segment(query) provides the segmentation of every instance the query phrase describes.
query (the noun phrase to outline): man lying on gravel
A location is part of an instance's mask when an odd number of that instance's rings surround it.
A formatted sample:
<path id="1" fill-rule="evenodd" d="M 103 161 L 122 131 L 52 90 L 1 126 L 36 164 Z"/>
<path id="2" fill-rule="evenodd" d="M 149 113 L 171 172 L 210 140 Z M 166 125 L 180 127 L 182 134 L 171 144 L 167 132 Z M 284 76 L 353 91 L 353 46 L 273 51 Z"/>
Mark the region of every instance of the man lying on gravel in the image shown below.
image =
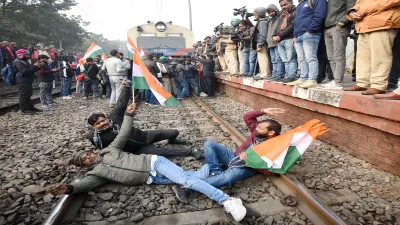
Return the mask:
<path id="1" fill-rule="evenodd" d="M 169 144 L 183 144 L 187 141 L 183 139 L 177 138 L 179 134 L 179 131 L 174 129 L 166 130 L 157 130 L 143 131 L 137 128 L 133 128 L 128 140 L 123 147 L 123 151 L 135 154 L 153 154 L 166 157 L 183 156 L 192 156 L 197 159 L 201 158 L 201 150 L 195 149 L 158 147 L 152 144 L 167 139 Z M 111 144 L 118 134 L 124 118 L 124 113 L 127 107 L 131 94 L 131 89 L 125 79 L 121 82 L 124 86 L 116 105 L 108 117 L 102 113 L 97 113 L 93 114 L 88 118 L 88 122 L 94 129 L 87 137 L 92 143 L 92 144 L 101 149 L 105 148 Z"/>
<path id="2" fill-rule="evenodd" d="M 233 198 L 205 182 L 193 176 L 193 172 L 185 171 L 164 157 L 155 155 L 136 155 L 122 151 L 126 143 L 131 136 L 133 117 L 136 108 L 136 104 L 132 104 L 128 108 L 125 114 L 123 123 L 120 131 L 116 138 L 109 146 L 98 153 L 84 151 L 76 153 L 69 161 L 70 165 L 85 167 L 91 169 L 82 180 L 67 185 L 63 184 L 55 185 L 48 187 L 49 192 L 54 195 L 73 194 L 90 191 L 95 188 L 110 182 L 120 183 L 125 185 L 156 184 L 165 184 L 165 181 L 169 182 L 172 181 L 185 187 L 202 193 L 224 206 L 225 210 L 231 214 L 236 221 L 241 221 L 246 214 L 246 209 L 242 204 L 240 199 Z"/>
<path id="3" fill-rule="evenodd" d="M 270 119 L 259 122 L 257 118 L 264 115 L 276 115 L 284 113 L 285 109 L 275 108 L 267 108 L 265 109 L 259 109 L 249 112 L 244 115 L 244 120 L 247 126 L 250 130 L 251 134 L 243 144 L 234 152 L 225 146 L 212 141 L 207 141 L 204 145 L 204 151 L 206 164 L 200 169 L 197 177 L 217 188 L 230 185 L 253 176 L 257 174 L 257 171 L 267 175 L 276 175 L 268 170 L 256 170 L 249 168 L 247 168 L 245 164 L 246 156 L 245 150 L 254 145 L 258 144 L 276 136 L 280 135 L 281 129 L 281 125 L 279 122 Z M 187 202 L 187 192 L 179 187 L 173 187 L 176 197 L 182 202 Z M 228 169 L 225 170 L 221 169 L 224 167 Z"/>

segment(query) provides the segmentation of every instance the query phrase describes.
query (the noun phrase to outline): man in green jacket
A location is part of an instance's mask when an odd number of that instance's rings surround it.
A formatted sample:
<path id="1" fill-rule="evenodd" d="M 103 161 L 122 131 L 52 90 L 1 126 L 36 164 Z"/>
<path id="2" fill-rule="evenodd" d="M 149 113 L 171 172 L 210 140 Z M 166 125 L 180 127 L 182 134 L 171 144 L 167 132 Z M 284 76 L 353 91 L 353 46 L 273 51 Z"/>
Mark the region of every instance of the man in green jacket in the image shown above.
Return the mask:
<path id="1" fill-rule="evenodd" d="M 89 191 L 110 182 L 120 183 L 124 185 L 157 184 L 168 184 L 175 183 L 185 187 L 202 193 L 224 206 L 225 210 L 232 215 L 236 221 L 241 221 L 246 214 L 246 209 L 242 204 L 242 200 L 231 197 L 220 190 L 201 180 L 196 177 L 196 172 L 185 171 L 164 157 L 155 155 L 136 155 L 122 151 L 131 133 L 133 120 L 133 115 L 136 109 L 136 105 L 132 104 L 127 108 L 121 130 L 115 140 L 109 146 L 98 153 L 83 151 L 77 153 L 69 160 L 69 164 L 72 165 L 89 168 L 91 169 L 83 179 L 68 185 L 62 184 L 49 186 L 48 191 L 54 195 L 73 194 Z M 172 189 L 175 191 L 180 189 Z"/>

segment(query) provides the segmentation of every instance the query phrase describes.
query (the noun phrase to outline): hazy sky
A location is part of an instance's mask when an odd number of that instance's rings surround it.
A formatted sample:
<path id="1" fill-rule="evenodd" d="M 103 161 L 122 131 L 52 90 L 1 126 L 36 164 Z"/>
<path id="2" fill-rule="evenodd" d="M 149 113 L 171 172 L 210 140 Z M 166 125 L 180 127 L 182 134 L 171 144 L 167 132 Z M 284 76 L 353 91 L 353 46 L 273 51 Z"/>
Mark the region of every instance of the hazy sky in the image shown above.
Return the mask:
<path id="1" fill-rule="evenodd" d="M 139 25 L 144 24 L 148 21 L 171 21 L 175 24 L 189 28 L 189 19 L 188 0 L 93 0 L 76 0 L 80 3 L 71 10 L 66 13 L 70 15 L 81 15 L 84 20 L 91 23 L 85 28 L 91 32 L 103 34 L 108 39 L 113 40 L 117 39 L 126 40 L 127 32 L 130 28 Z M 250 13 L 257 7 L 261 6 L 266 7 L 270 4 L 275 4 L 279 7 L 278 0 L 205 0 L 191 0 L 192 6 L 193 28 L 195 36 L 195 40 L 199 40 L 208 35 L 213 35 L 213 28 L 222 22 L 229 23 L 234 18 L 233 13 L 233 8 L 239 8 L 246 5 Z M 293 0 L 296 4 L 298 0 Z"/>

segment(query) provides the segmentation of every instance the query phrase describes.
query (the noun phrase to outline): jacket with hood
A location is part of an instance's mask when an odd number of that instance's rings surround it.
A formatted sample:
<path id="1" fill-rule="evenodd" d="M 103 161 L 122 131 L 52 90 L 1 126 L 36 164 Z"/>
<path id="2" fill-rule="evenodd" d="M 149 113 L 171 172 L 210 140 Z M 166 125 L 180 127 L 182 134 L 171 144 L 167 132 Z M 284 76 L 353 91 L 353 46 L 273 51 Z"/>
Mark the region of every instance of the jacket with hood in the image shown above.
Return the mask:
<path id="1" fill-rule="evenodd" d="M 24 59 L 16 59 L 13 64 L 14 71 L 17 73 L 16 78 L 16 83 L 33 83 L 34 81 L 34 75 L 40 68 L 29 63 L 28 60 Z"/>
<path id="2" fill-rule="evenodd" d="M 261 48 L 267 43 L 268 25 L 268 18 L 261 18 L 257 23 L 255 27 L 255 29 L 253 37 L 253 43 L 256 43 L 256 48 Z M 254 44 L 253 47 L 254 49 Z"/>
<path id="3" fill-rule="evenodd" d="M 278 28 L 278 25 L 280 21 L 280 12 L 277 6 L 273 4 L 272 4 L 267 7 L 267 12 L 272 10 L 276 12 L 276 16 L 270 19 L 269 24 L 267 38 L 268 48 L 278 47 L 278 43 L 272 40 L 272 38 L 276 32 Z"/>
<path id="4" fill-rule="evenodd" d="M 385 0 L 387 1 L 379 0 L 357 0 L 357 1 L 354 7 L 348 11 L 347 16 L 348 19 L 351 19 L 348 14 L 354 10 L 363 16 L 361 21 L 356 22 L 356 29 L 357 33 L 367 33 L 380 30 L 396 29 L 400 28 L 400 0 Z"/>
<path id="5" fill-rule="evenodd" d="M 280 14 L 279 18 L 279 22 L 273 36 L 279 36 L 281 40 L 292 39 L 293 39 L 294 35 L 293 36 L 294 29 L 294 25 L 296 17 L 296 8 L 294 5 L 292 8 L 286 11 L 282 11 Z M 283 24 L 286 18 L 286 26 L 283 25 Z"/>
<path id="6" fill-rule="evenodd" d="M 296 16 L 294 30 L 294 37 L 298 37 L 306 33 L 306 32 L 311 33 L 323 33 L 324 24 L 327 10 L 327 0 L 303 0 L 299 1 L 299 5 L 297 7 L 296 12 Z M 310 1 L 313 3 L 309 6 Z"/>
<path id="7" fill-rule="evenodd" d="M 124 119 L 120 132 L 113 142 L 99 153 L 101 157 L 100 163 L 95 166 L 92 170 L 88 172 L 84 178 L 69 185 L 73 187 L 71 194 L 86 192 L 109 182 L 113 182 L 128 185 L 137 185 L 146 183 L 147 180 L 150 174 L 151 166 L 151 159 L 152 155 L 136 155 L 124 152 L 122 150 L 131 136 L 133 117 L 133 115 L 126 113 Z"/>
<path id="8" fill-rule="evenodd" d="M 335 26 L 339 24 L 340 23 L 344 25 L 346 27 L 350 28 L 352 23 L 346 16 L 347 11 L 351 9 L 355 4 L 356 0 L 336 0 L 332 1 L 328 1 L 327 14 L 325 22 L 325 28 L 330 28 Z"/>
<path id="9" fill-rule="evenodd" d="M 116 105 L 113 110 L 108 117 L 111 120 L 116 124 L 120 126 L 123 122 L 124 118 L 124 113 L 126 110 L 131 94 L 131 88 L 127 87 L 123 87 L 121 94 L 118 100 Z M 132 127 L 130 135 L 128 139 L 125 143 L 126 143 L 121 149 L 126 152 L 136 153 L 134 151 L 148 145 L 146 142 L 148 132 Z M 99 133 L 99 135 L 102 147 L 105 148 L 109 146 L 117 137 L 117 134 L 110 129 Z M 96 134 L 92 130 L 86 137 L 91 141 L 93 145 L 97 146 L 94 140 L 94 135 Z"/>

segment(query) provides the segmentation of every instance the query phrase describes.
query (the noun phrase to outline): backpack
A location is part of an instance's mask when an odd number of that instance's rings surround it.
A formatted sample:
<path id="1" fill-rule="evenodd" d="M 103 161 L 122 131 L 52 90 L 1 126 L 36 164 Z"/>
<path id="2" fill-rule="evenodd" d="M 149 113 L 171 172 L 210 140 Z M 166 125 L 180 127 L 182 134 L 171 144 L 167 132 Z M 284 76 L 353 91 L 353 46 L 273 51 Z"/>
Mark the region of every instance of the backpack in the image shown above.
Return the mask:
<path id="1" fill-rule="evenodd" d="M 16 60 L 11 63 L 6 65 L 6 67 L 1 70 L 2 76 L 3 74 L 3 79 L 7 85 L 16 85 L 16 78 L 19 72 L 17 74 L 13 67 L 13 65 Z"/>

